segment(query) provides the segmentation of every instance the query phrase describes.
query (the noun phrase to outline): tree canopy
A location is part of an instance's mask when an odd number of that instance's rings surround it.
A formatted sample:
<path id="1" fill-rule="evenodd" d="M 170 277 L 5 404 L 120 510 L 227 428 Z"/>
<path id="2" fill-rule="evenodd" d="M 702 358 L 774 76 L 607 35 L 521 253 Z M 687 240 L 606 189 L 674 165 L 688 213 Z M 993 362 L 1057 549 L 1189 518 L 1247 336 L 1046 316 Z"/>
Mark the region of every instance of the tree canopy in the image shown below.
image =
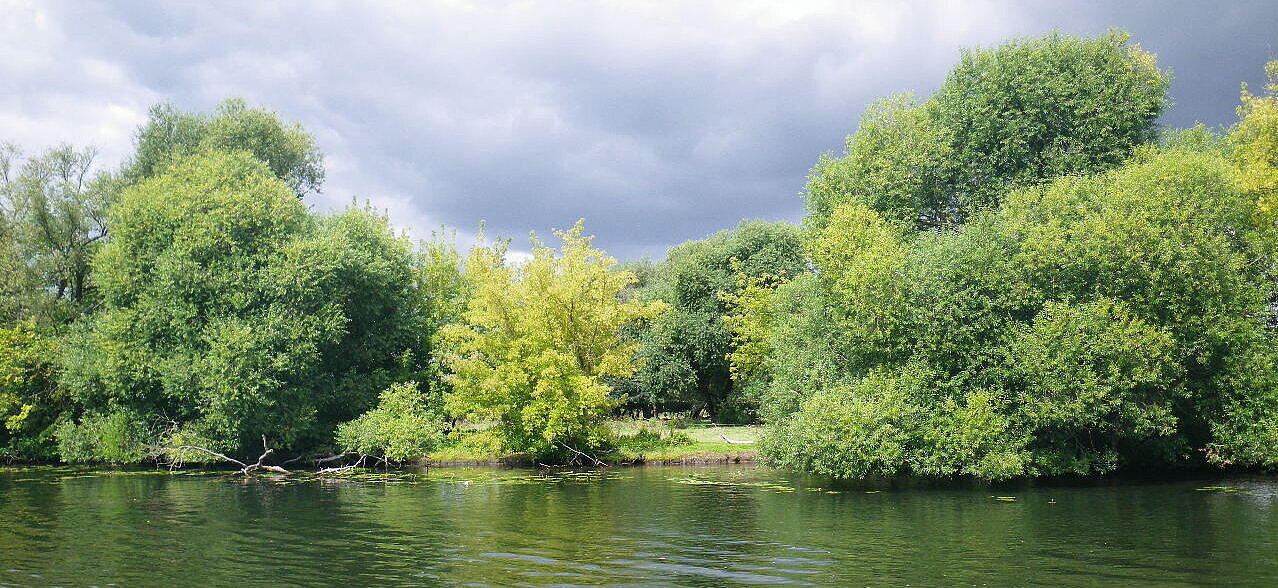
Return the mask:
<path id="1" fill-rule="evenodd" d="M 639 299 L 663 301 L 671 309 L 632 334 L 639 345 L 639 368 L 633 377 L 617 382 L 618 393 L 624 394 L 631 405 L 646 409 L 705 408 L 716 422 L 753 421 L 755 406 L 732 381 L 727 357 L 733 350 L 732 334 L 722 319 L 727 310 L 723 296 L 735 293 L 739 287 L 738 275 L 788 277 L 807 269 L 798 227 L 784 223 L 745 221 L 732 231 L 721 231 L 704 240 L 686 242 L 670 249 L 665 260 L 653 268 L 645 283 L 634 293 Z"/>
<path id="2" fill-rule="evenodd" d="M 621 328 L 656 317 L 665 305 L 633 299 L 623 301 L 619 295 L 636 277 L 626 271 L 610 271 L 617 262 L 592 246 L 592 238 L 585 235 L 582 221 L 571 229 L 554 233 L 563 243 L 555 249 L 532 237 L 532 258 L 519 265 L 508 264 L 506 242 L 473 248 L 465 263 L 466 275 L 473 289 L 460 323 L 445 326 L 446 361 L 451 389 L 446 398 L 449 413 L 493 421 L 498 424 L 487 432 L 500 449 L 543 455 L 603 446 L 610 434 L 601 421 L 616 405 L 604 380 L 633 374 L 635 345 L 621 340 Z"/>
<path id="3" fill-rule="evenodd" d="M 223 153 L 214 151 L 177 161 L 163 173 L 126 191 L 109 213 L 113 236 L 93 262 L 102 295 L 102 309 L 71 339 L 64 359 L 66 384 L 87 414 L 127 414 L 142 421 L 136 426 L 175 440 L 198 440 L 210 447 L 234 451 L 267 434 L 283 447 L 316 445 L 337 424 L 371 407 L 374 397 L 424 348 L 425 326 L 416 305 L 410 244 L 392 232 L 385 218 L 356 207 L 326 218 L 309 213 L 290 189 L 261 162 L 244 152 Z"/>
<path id="4" fill-rule="evenodd" d="M 770 352 L 763 361 L 770 380 L 763 410 L 772 423 L 764 450 L 776 464 L 842 477 L 913 472 L 934 475 L 972 474 L 987 477 L 1099 473 L 1134 464 L 1185 464 L 1203 460 L 1268 466 L 1274 458 L 1257 447 L 1272 440 L 1278 395 L 1266 366 L 1272 364 L 1274 282 L 1269 275 L 1272 226 L 1255 222 L 1255 204 L 1240 187 L 1229 160 L 1212 153 L 1149 148 L 1121 168 L 1093 177 L 1069 177 L 1012 192 L 998 210 L 978 214 L 961 228 L 943 233 L 910 233 L 864 205 L 838 207 L 808 245 L 819 274 L 780 286 L 768 300 L 773 328 L 763 333 Z"/>
<path id="5" fill-rule="evenodd" d="M 230 98 L 219 104 L 211 114 L 184 111 L 167 102 L 151 107 L 148 120 L 136 133 L 136 152 L 124 172 L 125 178 L 134 182 L 163 173 L 166 168 L 188 156 L 211 151 L 246 151 L 261 162 L 292 191 L 299 197 L 319 191 L 324 179 L 323 155 L 316 146 L 314 138 L 300 124 L 282 122 L 275 113 L 262 109 L 250 107 L 242 98 Z"/>
<path id="6" fill-rule="evenodd" d="M 820 228 L 839 204 L 860 203 L 894 221 L 921 228 L 954 227 L 979 209 L 996 206 L 1009 188 L 1039 183 L 1058 176 L 1098 172 L 1120 165 L 1137 146 L 1155 139 L 1156 121 L 1166 106 L 1170 76 L 1157 68 L 1154 56 L 1129 43 L 1129 34 L 1113 31 L 1103 37 L 1088 39 L 1053 33 L 1039 38 L 1016 40 L 994 48 L 967 49 L 938 91 L 923 102 L 906 93 L 876 102 L 865 111 L 857 132 L 848 137 L 843 157 L 823 156 L 812 170 L 806 192 L 810 215 L 805 222 Z"/>

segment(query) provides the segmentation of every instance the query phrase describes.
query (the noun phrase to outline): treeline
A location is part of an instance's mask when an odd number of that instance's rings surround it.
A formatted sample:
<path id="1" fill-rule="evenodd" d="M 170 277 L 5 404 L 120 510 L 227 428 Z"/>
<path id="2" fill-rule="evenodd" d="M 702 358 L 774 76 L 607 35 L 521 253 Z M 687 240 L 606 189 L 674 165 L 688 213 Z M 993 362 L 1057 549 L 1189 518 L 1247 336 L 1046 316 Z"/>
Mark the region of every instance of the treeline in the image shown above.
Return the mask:
<path id="1" fill-rule="evenodd" d="M 445 235 L 414 244 L 377 211 L 356 205 L 332 215 L 310 212 L 303 200 L 323 185 L 323 158 L 305 129 L 233 99 L 204 115 L 158 105 L 136 135 L 134 154 L 117 170 L 94 171 L 92 151 L 63 146 L 27 158 L 5 147 L 0 222 L 0 420 L 0 455 L 14 459 L 125 462 L 208 459 L 190 445 L 237 455 L 260 454 L 264 436 L 282 456 L 349 451 L 405 462 L 448 444 L 550 460 L 602 455 L 617 439 L 605 422 L 619 414 L 703 413 L 718 422 L 765 422 L 762 455 L 775 465 L 841 477 L 911 473 L 987 477 L 1102 473 L 1123 467 L 1216 466 L 1271 467 L 1278 461 L 1278 371 L 1275 254 L 1278 242 L 1278 62 L 1268 65 L 1270 84 L 1261 95 L 1244 90 L 1238 123 L 1225 131 L 1160 129 L 1155 122 L 1168 104 L 1169 75 L 1121 32 L 1090 39 L 1055 34 L 968 51 L 932 97 L 894 96 L 870 105 L 842 155 L 820 157 L 805 190 L 809 213 L 801 225 L 755 221 L 671 249 L 664 260 L 618 263 L 594 246 L 581 224 L 557 234 L 557 247 L 533 239 L 531 260 L 511 264 L 506 240 L 482 241 L 463 256 Z"/>
<path id="2" fill-rule="evenodd" d="M 966 52 L 937 93 L 924 101 L 897 95 L 870 106 L 842 156 L 821 158 L 807 187 L 809 214 L 804 222 L 804 247 L 815 269 L 790 279 L 758 279 L 733 299 L 734 369 L 756 388 L 767 430 L 762 452 L 776 465 L 840 477 L 911 473 L 1005 478 L 1030 475 L 1095 474 L 1126 467 L 1274 466 L 1278 459 L 1278 350 L 1275 344 L 1275 237 L 1278 190 L 1278 62 L 1269 64 L 1267 94 L 1243 93 L 1239 123 L 1221 134 L 1203 127 L 1159 132 L 1155 122 L 1167 103 L 1168 75 L 1120 32 L 1091 40 L 1055 35 Z"/>

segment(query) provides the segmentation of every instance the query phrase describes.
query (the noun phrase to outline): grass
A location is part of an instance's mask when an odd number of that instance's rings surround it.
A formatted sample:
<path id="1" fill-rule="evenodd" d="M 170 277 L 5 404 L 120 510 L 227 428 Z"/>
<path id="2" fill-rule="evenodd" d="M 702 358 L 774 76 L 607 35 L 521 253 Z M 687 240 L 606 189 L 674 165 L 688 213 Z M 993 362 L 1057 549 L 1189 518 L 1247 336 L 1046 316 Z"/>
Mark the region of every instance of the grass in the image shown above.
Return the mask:
<path id="1" fill-rule="evenodd" d="M 756 456 L 756 446 L 747 444 L 732 444 L 725 441 L 723 437 L 738 441 L 757 442 L 760 432 L 760 426 L 725 426 L 696 423 L 681 428 L 666 421 L 646 421 L 624 420 L 609 423 L 618 437 L 618 460 L 625 462 L 678 462 L 693 463 L 753 461 Z"/>
<path id="2" fill-rule="evenodd" d="M 617 450 L 606 456 L 606 461 L 618 463 L 725 463 L 754 461 L 758 446 L 750 444 L 732 444 L 723 440 L 724 436 L 735 441 L 757 442 L 761 432 L 761 426 L 713 425 L 702 423 L 683 424 L 677 421 L 624 419 L 610 422 L 609 426 L 617 436 Z M 464 439 L 452 443 L 426 456 L 426 461 L 436 464 L 468 464 L 502 462 L 517 463 L 526 459 L 519 454 L 504 454 L 469 444 Z"/>

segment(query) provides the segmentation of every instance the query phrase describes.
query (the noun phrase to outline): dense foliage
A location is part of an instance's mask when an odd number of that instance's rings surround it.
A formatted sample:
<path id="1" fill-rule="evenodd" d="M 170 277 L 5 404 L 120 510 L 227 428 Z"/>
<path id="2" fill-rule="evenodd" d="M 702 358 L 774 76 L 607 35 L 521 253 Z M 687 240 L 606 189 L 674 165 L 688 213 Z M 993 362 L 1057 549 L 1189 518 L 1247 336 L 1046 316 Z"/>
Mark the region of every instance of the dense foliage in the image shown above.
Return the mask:
<path id="1" fill-rule="evenodd" d="M 183 111 L 167 103 L 158 104 L 150 110 L 148 121 L 138 130 L 135 155 L 122 173 L 129 180 L 136 181 L 161 174 L 170 166 L 188 156 L 215 151 L 245 151 L 261 162 L 291 190 L 300 197 L 319 190 L 324 178 L 323 156 L 314 143 L 314 138 L 297 123 L 283 123 L 272 112 L 248 106 L 242 99 L 232 98 L 223 102 L 210 114 Z"/>
<path id="2" fill-rule="evenodd" d="M 427 455 L 443 442 L 444 421 L 437 409 L 438 405 L 422 392 L 416 382 L 396 383 L 381 393 L 377 406 L 353 420 L 340 424 L 336 432 L 337 443 L 345 449 L 365 455 L 380 456 L 388 460 L 402 462 Z"/>
<path id="3" fill-rule="evenodd" d="M 609 432 L 601 421 L 616 406 L 605 379 L 631 376 L 634 370 L 635 345 L 621 342 L 621 328 L 657 316 L 665 308 L 661 303 L 621 299 L 620 292 L 636 279 L 627 271 L 611 271 L 616 261 L 591 245 L 593 239 L 584 235 L 580 221 L 573 229 L 555 233 L 563 243 L 557 250 L 532 237 L 532 259 L 516 267 L 506 262 L 506 242 L 473 248 L 465 263 L 466 275 L 473 289 L 461 323 L 445 326 L 446 362 L 452 389 L 445 398 L 450 413 L 494 422 L 496 426 L 484 432 L 500 450 L 528 452 L 539 456 L 597 448 L 608 442 Z"/>
<path id="4" fill-rule="evenodd" d="M 663 410 L 688 409 L 695 414 L 704 408 L 716 422 L 749 422 L 754 420 L 755 404 L 731 379 L 728 358 L 733 349 L 731 332 L 723 320 L 726 309 L 723 297 L 738 291 L 738 275 L 791 277 L 807 268 L 798 227 L 789 224 L 746 221 L 732 231 L 723 231 L 704 240 L 687 242 L 670 249 L 665 260 L 653 267 L 633 295 L 640 299 L 664 301 L 671 309 L 639 329 L 632 335 L 639 345 L 639 368 L 634 376 L 617 382 L 617 391 L 633 406 L 655 413 Z"/>
<path id="5" fill-rule="evenodd" d="M 126 191 L 111 211 L 112 239 L 95 259 L 94 270 L 102 295 L 102 308 L 67 341 L 64 383 L 87 413 L 145 415 L 153 421 L 138 424 L 170 438 L 230 451 L 247 446 L 264 434 L 286 447 L 314 445 L 337 423 L 370 408 L 372 399 L 402 371 L 401 359 L 423 350 L 424 324 L 415 306 L 414 276 L 409 244 L 392 232 L 385 218 L 354 208 L 330 217 L 313 216 L 265 165 L 243 152 L 211 152 L 182 160 L 158 176 Z"/>
<path id="6" fill-rule="evenodd" d="M 997 208 L 976 210 L 963 224 L 938 232 L 901 225 L 894 209 L 847 198 L 815 225 L 806 245 L 818 272 L 738 299 L 734 324 L 756 352 L 733 358 L 742 369 L 766 380 L 763 413 L 771 425 L 763 450 L 778 465 L 842 477 L 911 473 L 990 477 L 1101 473 L 1125 466 L 1224 464 L 1273 467 L 1278 436 L 1278 389 L 1274 384 L 1274 221 L 1265 215 L 1265 187 L 1251 184 L 1273 161 L 1246 155 L 1247 148 L 1267 140 L 1262 111 L 1265 99 L 1245 96 L 1244 121 L 1229 136 L 1232 147 L 1200 130 L 1160 147 L 1141 147 L 1117 169 L 1090 176 L 1071 175 L 1005 192 Z"/>
<path id="7" fill-rule="evenodd" d="M 979 209 L 997 205 L 1010 186 L 1033 184 L 1061 175 L 1092 173 L 1120 165 L 1136 146 L 1154 139 L 1154 123 L 1165 107 L 1169 75 L 1158 71 L 1153 56 L 1128 43 L 1127 33 L 1113 32 L 1097 39 L 1085 39 L 1057 34 L 1007 43 L 996 48 L 968 50 L 935 95 L 923 102 L 906 93 L 877 102 L 867 109 L 856 132 L 848 138 L 844 157 L 823 156 L 812 172 L 807 191 L 810 224 L 820 228 L 839 205 L 858 203 L 882 213 L 887 219 L 922 228 L 955 226 Z"/>
<path id="8" fill-rule="evenodd" d="M 304 128 L 234 98 L 203 114 L 157 105 L 136 136 L 135 153 L 117 170 L 95 170 L 92 151 L 64 145 L 24 158 L 15 146 L 0 146 L 0 458 L 119 463 L 261 453 L 263 442 L 292 457 L 347 451 L 406 463 L 458 442 L 493 454 L 515 452 L 543 461 L 597 455 L 618 442 L 605 421 L 622 412 L 705 414 L 716 421 L 765 422 L 760 454 L 775 465 L 837 477 L 912 474 L 991 477 L 1105 473 L 1121 468 L 1278 467 L 1278 64 L 1269 63 L 1264 93 L 1243 89 L 1238 123 L 1226 131 L 1157 128 L 1170 77 L 1121 32 L 1090 39 L 1054 34 L 966 52 L 937 92 L 926 99 L 900 94 L 868 106 L 842 157 L 821 156 L 807 184 L 808 215 L 802 225 L 755 221 L 671 248 L 663 261 L 620 264 L 595 247 L 580 222 L 550 247 L 533 237 L 531 257 L 517 263 L 507 241 L 481 242 L 464 258 L 445 236 L 414 245 L 380 212 L 356 206 L 334 213 L 313 213 L 303 200 L 323 183 L 323 157 Z M 642 428 L 625 443 L 654 447 L 668 441 Z"/>
<path id="9" fill-rule="evenodd" d="M 68 402 L 65 392 L 56 384 L 54 358 L 56 351 L 55 343 L 28 321 L 0 329 L 0 457 L 52 457 L 50 449 L 56 418 Z"/>

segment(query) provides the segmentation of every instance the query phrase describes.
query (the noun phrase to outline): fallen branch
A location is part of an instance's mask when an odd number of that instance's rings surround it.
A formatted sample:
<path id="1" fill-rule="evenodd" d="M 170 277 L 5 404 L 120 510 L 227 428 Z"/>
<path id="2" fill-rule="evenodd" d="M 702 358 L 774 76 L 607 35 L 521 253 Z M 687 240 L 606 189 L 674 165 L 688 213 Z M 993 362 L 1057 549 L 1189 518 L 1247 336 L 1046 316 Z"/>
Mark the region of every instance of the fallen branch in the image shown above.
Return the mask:
<path id="1" fill-rule="evenodd" d="M 720 433 L 720 437 L 726 442 L 730 444 L 743 445 L 752 445 L 756 443 L 755 441 L 747 441 L 735 440 L 731 439 Z"/>
<path id="2" fill-rule="evenodd" d="M 365 461 L 368 456 L 366 455 L 360 455 L 359 459 L 355 462 L 349 465 L 343 466 L 325 468 L 321 469 L 316 472 L 319 475 L 334 473 L 339 473 L 363 467 Z M 346 457 L 347 454 L 356 455 L 352 452 L 346 452 L 340 457 Z M 335 461 L 330 458 L 326 458 L 327 461 Z"/>
<path id="3" fill-rule="evenodd" d="M 606 463 L 593 456 L 578 450 L 561 441 L 559 444 L 563 447 L 582 457 L 592 460 L 596 466 L 606 466 Z"/>
<path id="4" fill-rule="evenodd" d="M 215 457 L 239 466 L 241 474 L 246 476 L 257 470 L 264 470 L 284 474 L 290 474 L 290 471 L 278 465 L 269 465 L 265 464 L 266 459 L 275 453 L 274 449 L 270 448 L 264 434 L 262 438 L 264 450 L 255 463 L 249 464 L 221 453 L 216 452 L 202 447 L 191 445 L 185 445 L 174 448 L 163 448 L 164 452 L 173 452 L 196 451 Z M 181 466 L 182 461 L 180 452 L 177 459 L 170 463 L 171 468 Z"/>
<path id="5" fill-rule="evenodd" d="M 314 462 L 317 465 L 344 460 L 349 457 L 360 456 L 361 454 L 354 452 L 346 451 L 341 453 L 322 458 L 315 459 Z"/>
<path id="6" fill-rule="evenodd" d="M 202 447 L 190 445 L 184 445 L 174 448 L 161 448 L 167 452 L 198 451 L 221 459 L 235 464 L 241 467 L 242 469 L 248 467 L 245 463 L 225 455 Z M 171 466 L 176 466 L 180 467 L 183 462 L 180 457 L 175 461 L 170 463 Z"/>

